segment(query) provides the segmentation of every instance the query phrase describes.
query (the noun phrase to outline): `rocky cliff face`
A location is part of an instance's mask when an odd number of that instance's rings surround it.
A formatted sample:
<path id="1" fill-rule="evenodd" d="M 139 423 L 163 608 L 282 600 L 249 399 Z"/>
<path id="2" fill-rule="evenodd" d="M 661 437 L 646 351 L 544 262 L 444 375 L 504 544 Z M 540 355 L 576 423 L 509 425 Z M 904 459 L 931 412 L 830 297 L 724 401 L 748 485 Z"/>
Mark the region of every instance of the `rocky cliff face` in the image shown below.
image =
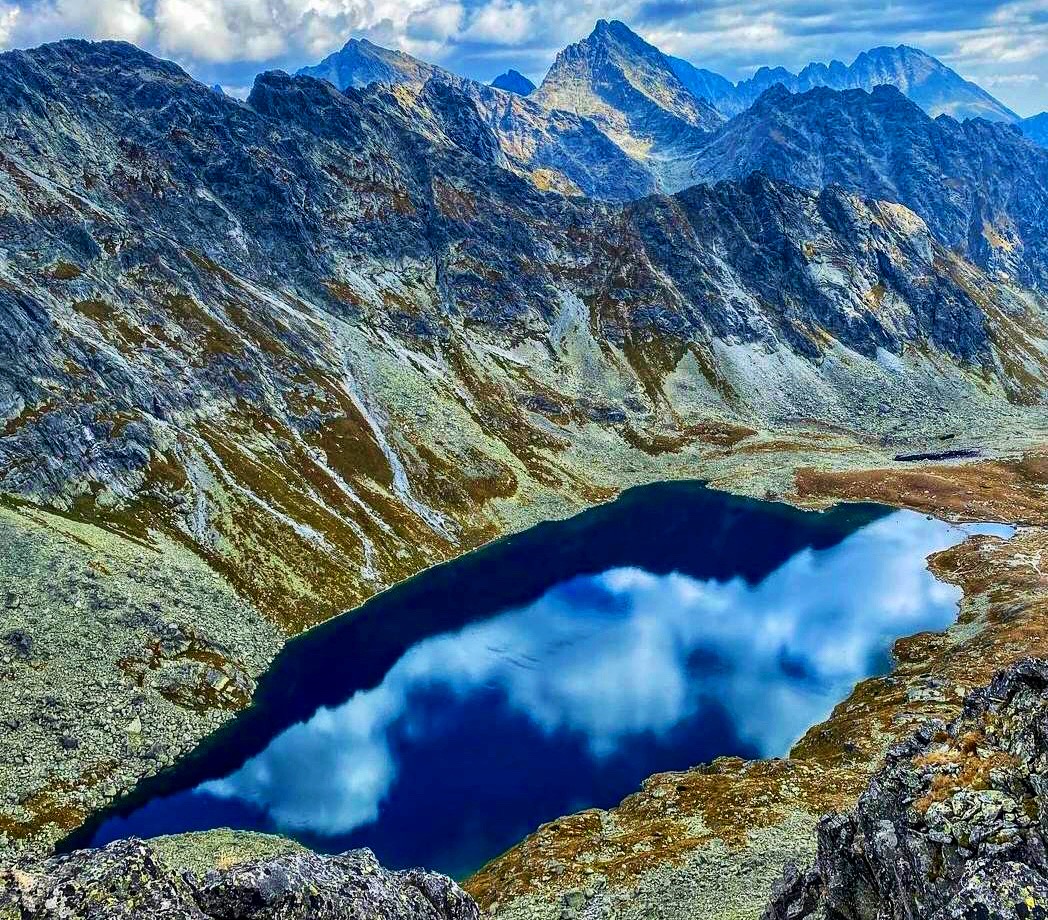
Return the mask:
<path id="1" fill-rule="evenodd" d="M 672 159 L 693 148 L 704 134 L 724 119 L 706 100 L 693 94 L 677 76 L 668 58 L 620 22 L 600 20 L 589 37 L 561 51 L 532 99 L 548 109 L 564 110 L 590 119 L 634 160 L 646 163 L 664 189 L 681 188 L 674 175 Z"/>
<path id="2" fill-rule="evenodd" d="M 936 237 L 990 272 L 1043 288 L 1048 284 L 1048 152 L 1027 141 L 1014 127 L 977 119 L 960 123 L 946 116 L 933 119 L 893 87 L 879 86 L 873 92 L 820 89 L 797 95 L 779 85 L 763 94 L 751 108 L 721 128 L 697 156 L 693 178 L 698 182 L 742 177 L 756 170 L 803 187 L 820 188 L 836 183 L 857 194 L 904 204 L 922 217 Z"/>
<path id="3" fill-rule="evenodd" d="M 451 879 L 422 871 L 390 872 L 381 867 L 369 851 L 361 850 L 330 858 L 301 852 L 213 867 L 201 874 L 175 869 L 153 845 L 139 840 L 120 841 L 100 850 L 81 851 L 44 861 L 27 860 L 0 868 L 0 916 L 28 920 L 291 920 L 399 920 L 409 917 L 419 920 L 478 920 L 480 914 L 471 899 Z"/>
<path id="4" fill-rule="evenodd" d="M 970 697 L 960 718 L 949 726 L 930 724 L 907 742 L 894 748 L 852 813 L 824 818 L 819 828 L 816 865 L 805 872 L 790 869 L 765 915 L 766 920 L 820 916 L 869 920 L 907 917 L 966 918 L 1034 918 L 1048 915 L 1048 858 L 1046 854 L 1044 797 L 1048 759 L 1048 662 L 1028 658 L 999 675 L 988 687 Z"/>
<path id="5" fill-rule="evenodd" d="M 860 89 L 871 91 L 878 86 L 887 85 L 894 86 L 933 117 L 945 114 L 960 120 L 977 118 L 1014 123 L 1020 121 L 1017 115 L 976 84 L 966 80 L 935 58 L 916 48 L 901 45 L 895 48 L 880 47 L 861 53 L 850 66 L 836 60 L 828 64 L 810 63 L 797 75 L 781 67 L 762 67 L 750 80 L 740 81 L 731 92 L 722 87 L 713 87 L 719 98 L 711 100 L 728 116 L 742 112 L 770 87 L 780 85 L 795 93 L 803 93 L 820 86 L 837 90 Z"/>

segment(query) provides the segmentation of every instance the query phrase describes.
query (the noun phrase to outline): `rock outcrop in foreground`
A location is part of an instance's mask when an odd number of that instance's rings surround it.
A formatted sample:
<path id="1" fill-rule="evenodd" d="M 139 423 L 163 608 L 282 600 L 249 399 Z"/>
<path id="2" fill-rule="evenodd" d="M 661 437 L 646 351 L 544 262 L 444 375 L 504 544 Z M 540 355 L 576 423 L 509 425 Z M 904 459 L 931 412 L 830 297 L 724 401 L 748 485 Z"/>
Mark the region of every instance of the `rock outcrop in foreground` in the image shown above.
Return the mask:
<path id="1" fill-rule="evenodd" d="M 894 747 L 851 813 L 826 816 L 819 825 L 816 863 L 807 872 L 788 867 L 763 920 L 800 920 L 812 916 L 835 920 L 1044 920 L 1048 915 L 1048 813 L 1043 795 L 1048 787 L 1048 659 L 1027 658 L 998 674 L 988 687 L 969 694 L 960 717 L 950 725 L 931 720 L 907 741 Z M 324 857 L 275 838 L 221 833 L 144 841 L 134 839 L 43 860 L 28 858 L 0 869 L 0 920 L 146 920 L 401 920 L 480 920 L 477 904 L 449 878 L 419 870 L 392 872 L 383 868 L 368 849 Z M 653 916 L 679 916 L 660 905 Z M 596 900 L 583 915 L 598 916 Z M 643 898 L 633 904 L 646 917 Z M 578 915 L 573 902 L 562 915 Z"/>
<path id="2" fill-rule="evenodd" d="M 382 868 L 369 850 L 359 850 L 330 858 L 310 853 L 294 853 L 208 871 L 203 875 L 173 870 L 151 844 L 133 838 L 98 850 L 84 850 L 36 864 L 28 863 L 0 870 L 0 919 L 5 920 L 62 920 L 67 917 L 94 920 L 267 920 L 397 920 L 410 917 L 419 920 L 476 920 L 480 915 L 474 902 L 450 878 L 417 870 L 393 873 Z"/>
<path id="3" fill-rule="evenodd" d="M 1048 660 L 1027 659 L 1000 673 L 987 688 L 971 694 L 960 717 L 949 727 L 931 722 L 910 740 L 891 749 L 885 764 L 850 814 L 825 817 L 819 827 L 816 863 L 806 874 L 790 868 L 765 915 L 765 920 L 795 920 L 810 916 L 864 920 L 925 917 L 946 920 L 996 920 L 1000 918 L 1043 918 L 1048 916 L 1048 815 L 1044 797 L 1048 784 Z"/>

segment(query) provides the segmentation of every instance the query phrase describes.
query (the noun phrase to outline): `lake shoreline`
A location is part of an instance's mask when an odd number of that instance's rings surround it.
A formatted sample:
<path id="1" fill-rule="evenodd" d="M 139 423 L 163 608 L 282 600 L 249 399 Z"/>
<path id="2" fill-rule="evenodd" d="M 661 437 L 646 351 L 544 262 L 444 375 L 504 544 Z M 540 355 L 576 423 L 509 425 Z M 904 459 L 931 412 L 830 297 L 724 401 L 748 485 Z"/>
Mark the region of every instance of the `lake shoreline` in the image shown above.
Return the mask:
<path id="1" fill-rule="evenodd" d="M 731 464 L 742 459 L 722 459 L 717 467 L 706 466 L 704 478 L 711 482 L 711 488 L 754 495 L 763 495 L 768 489 L 763 472 L 770 470 L 774 471 L 775 492 L 790 503 L 803 507 L 825 508 L 839 499 L 860 500 L 864 497 L 856 494 L 835 495 L 830 488 L 820 493 L 809 489 L 784 488 L 783 471 L 792 478 L 796 468 L 843 469 L 845 475 L 861 476 L 861 471 L 877 467 L 877 453 L 866 446 L 854 445 L 853 453 L 842 455 L 839 451 L 828 454 L 817 450 L 809 454 L 790 453 L 777 459 L 762 456 L 759 469 L 750 465 L 736 466 L 730 474 Z M 937 513 L 947 519 L 981 518 L 1003 520 L 1028 520 L 1029 515 L 1013 512 L 1007 502 L 996 504 L 997 513 L 988 513 L 995 509 L 984 505 L 971 515 L 966 515 L 963 508 L 951 502 L 937 506 L 900 495 L 894 498 L 892 494 L 879 490 L 870 492 L 868 499 L 890 506 L 909 506 L 930 513 Z M 947 468 L 975 469 L 995 460 Z M 929 468 L 944 469 L 940 465 L 918 467 L 917 471 Z M 665 479 L 672 482 L 684 477 L 672 476 Z M 50 840 L 57 839 L 52 830 Z M 849 468 L 856 471 L 853 475 L 847 472 Z"/>
<path id="2" fill-rule="evenodd" d="M 566 902 L 588 891 L 587 912 L 606 918 L 673 915 L 674 909 L 687 915 L 720 918 L 759 916 L 786 863 L 806 864 L 813 854 L 815 826 L 824 813 L 849 809 L 890 745 L 908 736 L 924 719 L 953 719 L 968 689 L 985 685 L 996 672 L 1021 658 L 1047 653 L 1048 588 L 1035 563 L 1048 544 L 1048 516 L 1043 499 L 1048 480 L 1048 454 L 1034 449 L 1020 459 L 928 467 L 902 473 L 888 466 L 879 471 L 798 474 L 798 498 L 802 502 L 896 498 L 896 505 L 953 519 L 1010 519 L 1021 526 L 1009 541 L 974 537 L 928 560 L 936 577 L 959 586 L 963 593 L 957 622 L 943 633 L 905 637 L 894 645 L 895 668 L 886 676 L 861 682 L 824 723 L 812 727 L 784 760 L 746 762 L 728 758 L 687 771 L 650 777 L 638 792 L 607 812 L 589 811 L 551 822 L 467 881 L 465 886 L 485 910 L 513 920 L 556 918 Z M 973 502 L 970 485 L 982 486 Z M 632 847 L 642 842 L 643 859 Z"/>

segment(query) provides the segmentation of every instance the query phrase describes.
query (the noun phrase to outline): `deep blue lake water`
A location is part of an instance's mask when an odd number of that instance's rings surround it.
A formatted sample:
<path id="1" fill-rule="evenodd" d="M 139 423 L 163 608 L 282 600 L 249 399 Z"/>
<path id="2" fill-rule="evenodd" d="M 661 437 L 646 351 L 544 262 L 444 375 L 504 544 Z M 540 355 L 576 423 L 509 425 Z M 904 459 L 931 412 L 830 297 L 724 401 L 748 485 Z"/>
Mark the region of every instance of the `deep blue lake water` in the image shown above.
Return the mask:
<path id="1" fill-rule="evenodd" d="M 367 845 L 390 867 L 424 865 L 462 878 L 546 821 L 585 807 L 614 805 L 651 773 L 689 767 L 720 755 L 780 756 L 861 679 L 890 668 L 889 647 L 897 637 L 950 624 L 960 591 L 938 582 L 926 571 L 925 556 L 959 542 L 972 530 L 1009 535 L 1005 527 L 962 528 L 912 513 L 848 505 L 820 514 L 723 495 L 691 482 L 632 489 L 617 501 L 564 522 L 542 525 L 419 576 L 288 645 L 262 683 L 255 704 L 174 769 L 145 783 L 132 796 L 68 841 L 66 846 L 227 826 L 283 833 L 328 853 Z"/>

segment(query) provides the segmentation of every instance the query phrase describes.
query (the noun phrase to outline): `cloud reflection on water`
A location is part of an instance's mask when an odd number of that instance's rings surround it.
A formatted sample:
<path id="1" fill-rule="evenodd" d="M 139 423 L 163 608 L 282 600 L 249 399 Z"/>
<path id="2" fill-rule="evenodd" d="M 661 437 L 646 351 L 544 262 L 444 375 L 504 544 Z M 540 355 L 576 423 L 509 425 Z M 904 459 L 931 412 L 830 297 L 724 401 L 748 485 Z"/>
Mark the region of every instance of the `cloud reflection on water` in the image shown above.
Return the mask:
<path id="1" fill-rule="evenodd" d="M 925 568 L 925 556 L 962 540 L 967 530 L 909 512 L 896 512 L 857 531 L 829 550 L 799 552 L 755 586 L 742 580 L 700 581 L 682 574 L 657 575 L 635 568 L 621 568 L 561 584 L 529 606 L 504 612 L 460 630 L 427 638 L 406 651 L 377 688 L 357 692 L 340 707 L 319 709 L 309 721 L 291 727 L 230 777 L 203 785 L 202 792 L 255 804 L 281 829 L 339 836 L 373 822 L 399 774 L 391 737 L 422 739 L 432 730 L 418 702 L 437 690 L 457 701 L 495 690 L 510 709 L 526 717 L 545 734 L 575 732 L 596 761 L 611 755 L 628 739 L 647 733 L 660 736 L 715 702 L 730 714 L 737 736 L 767 756 L 781 755 L 812 724 L 822 719 L 859 679 L 884 669 L 887 651 L 895 637 L 945 626 L 954 618 L 960 590 L 936 581 Z M 1007 528 L 981 527 L 979 532 L 1008 536 Z"/>

